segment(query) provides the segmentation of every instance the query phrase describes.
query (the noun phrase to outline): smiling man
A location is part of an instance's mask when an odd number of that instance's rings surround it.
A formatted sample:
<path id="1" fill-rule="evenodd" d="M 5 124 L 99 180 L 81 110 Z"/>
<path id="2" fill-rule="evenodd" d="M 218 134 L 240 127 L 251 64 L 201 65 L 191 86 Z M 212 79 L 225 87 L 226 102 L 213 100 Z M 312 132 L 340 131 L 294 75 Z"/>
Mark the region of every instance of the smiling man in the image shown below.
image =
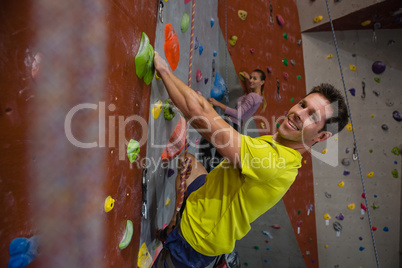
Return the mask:
<path id="1" fill-rule="evenodd" d="M 304 98 L 289 110 L 286 118 L 273 136 L 269 135 L 253 138 L 240 134 L 221 118 L 211 106 L 208 101 L 186 85 L 171 72 L 166 62 L 156 52 L 154 61 L 155 67 L 163 81 L 171 99 L 196 130 L 215 147 L 225 160 L 209 173 L 195 157 L 189 154 L 180 158 L 180 163 L 191 163 L 191 172 L 187 180 L 187 195 L 186 204 L 182 211 L 181 221 L 177 222 L 177 210 L 168 227 L 163 230 L 159 236 L 164 242 L 164 248 L 153 267 L 205 267 L 213 263 L 217 256 L 231 252 L 235 246 L 235 242 L 243 237 L 249 232 L 251 223 L 277 203 L 287 191 L 294 181 L 301 166 L 302 154 L 310 149 L 314 144 L 325 140 L 344 128 L 348 120 L 347 108 L 342 95 L 332 85 L 324 84 L 316 87 Z M 176 180 L 176 188 L 180 183 L 180 174 Z"/>

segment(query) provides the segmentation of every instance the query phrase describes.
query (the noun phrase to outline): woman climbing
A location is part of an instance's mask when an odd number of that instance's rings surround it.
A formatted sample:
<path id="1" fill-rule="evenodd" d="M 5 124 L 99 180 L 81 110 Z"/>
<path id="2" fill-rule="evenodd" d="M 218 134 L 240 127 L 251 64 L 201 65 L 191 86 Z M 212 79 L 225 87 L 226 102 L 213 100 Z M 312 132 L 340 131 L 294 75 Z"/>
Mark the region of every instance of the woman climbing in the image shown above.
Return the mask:
<path id="1" fill-rule="evenodd" d="M 255 69 L 250 75 L 246 72 L 242 72 L 239 74 L 249 82 L 246 85 L 247 93 L 238 98 L 236 102 L 236 107 L 234 108 L 229 107 L 213 98 L 209 98 L 208 101 L 214 106 L 218 107 L 223 110 L 229 122 L 237 132 L 241 132 L 241 125 L 245 122 L 255 113 L 262 103 L 263 104 L 261 112 L 265 111 L 267 105 L 263 94 L 266 75 L 261 69 Z M 212 157 L 212 145 L 203 138 L 200 143 L 201 148 L 200 152 L 202 155 L 204 165 L 208 172 L 223 160 L 222 156 L 217 151 L 214 157 Z"/>
<path id="2" fill-rule="evenodd" d="M 264 86 L 266 76 L 264 72 L 259 69 L 255 69 L 250 75 L 246 72 L 241 72 L 240 75 L 244 77 L 248 82 L 248 88 L 247 93 L 237 99 L 235 108 L 231 108 L 213 98 L 209 98 L 208 101 L 213 105 L 221 108 L 224 112 L 229 118 L 233 124 L 235 129 L 239 132 L 241 124 L 246 121 L 256 112 L 262 102 L 263 106 L 261 112 L 264 112 L 266 108 L 266 102 L 263 96 Z"/>

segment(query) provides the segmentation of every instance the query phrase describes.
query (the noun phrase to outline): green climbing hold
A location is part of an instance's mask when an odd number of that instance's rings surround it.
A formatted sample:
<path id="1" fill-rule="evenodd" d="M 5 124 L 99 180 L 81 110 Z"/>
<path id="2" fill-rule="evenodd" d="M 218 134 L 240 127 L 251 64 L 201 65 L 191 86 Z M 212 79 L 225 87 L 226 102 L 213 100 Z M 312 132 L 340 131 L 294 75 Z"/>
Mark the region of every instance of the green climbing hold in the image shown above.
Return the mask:
<path id="1" fill-rule="evenodd" d="M 297 78 L 299 81 L 301 79 L 301 75 L 298 75 Z"/>
<path id="2" fill-rule="evenodd" d="M 243 264 L 246 266 L 248 266 L 248 263 L 246 262 Z"/>
<path id="3" fill-rule="evenodd" d="M 371 153 L 373 153 L 373 150 L 371 149 L 368 151 Z"/>
<path id="4" fill-rule="evenodd" d="M 278 129 L 280 125 L 280 123 L 277 123 L 276 126 Z"/>
<path id="5" fill-rule="evenodd" d="M 382 82 L 381 81 L 381 78 L 377 77 L 374 77 L 374 80 L 378 83 Z"/>
<path id="6" fill-rule="evenodd" d="M 154 76 L 155 72 L 154 61 L 154 57 L 155 55 L 153 47 L 150 44 L 149 47 L 149 51 L 148 49 L 150 59 L 147 64 L 147 71 L 145 74 L 144 78 L 144 82 L 148 85 L 150 84 Z"/>
<path id="7" fill-rule="evenodd" d="M 182 33 L 185 33 L 189 27 L 189 15 L 185 12 L 184 12 L 182 17 L 181 24 L 181 29 Z"/>
<path id="8" fill-rule="evenodd" d="M 288 39 L 287 36 L 288 38 L 287 33 L 283 33 L 283 37 L 287 40 Z"/>
<path id="9" fill-rule="evenodd" d="M 131 220 L 127 220 L 126 225 L 126 227 L 124 235 L 122 239 L 119 244 L 119 249 L 121 250 L 127 247 L 131 241 L 133 233 L 133 224 Z"/>
<path id="10" fill-rule="evenodd" d="M 255 246 L 254 249 L 259 250 L 259 246 Z"/>
<path id="11" fill-rule="evenodd" d="M 169 121 L 173 119 L 175 115 L 175 112 L 173 110 L 173 103 L 172 105 L 170 99 L 167 99 L 164 106 L 164 116 L 165 120 L 167 120 Z"/>
<path id="12" fill-rule="evenodd" d="M 391 152 L 396 155 L 400 155 L 400 153 L 401 153 L 399 148 L 396 146 L 392 148 Z"/>
<path id="13" fill-rule="evenodd" d="M 285 66 L 288 66 L 288 60 L 285 58 L 283 58 L 282 61 Z"/>
<path id="14" fill-rule="evenodd" d="M 392 174 L 394 178 L 398 178 L 399 176 L 398 171 L 399 170 L 396 169 L 392 170 Z"/>
<path id="15" fill-rule="evenodd" d="M 140 146 L 139 142 L 131 138 L 128 144 L 127 151 L 127 155 L 130 162 L 133 163 L 135 160 L 137 156 L 140 151 Z"/>
<path id="16" fill-rule="evenodd" d="M 294 98 L 293 98 L 290 100 L 291 104 L 294 100 Z"/>
<path id="17" fill-rule="evenodd" d="M 298 215 L 302 214 L 301 213 L 301 210 L 298 210 Z"/>
<path id="18" fill-rule="evenodd" d="M 154 63 L 154 51 L 152 46 L 150 42 L 148 37 L 143 31 L 139 48 L 137 54 L 135 57 L 135 62 L 136 72 L 137 76 L 141 79 L 144 78 L 144 81 L 148 86 L 152 80 L 153 77 L 155 72 Z"/>

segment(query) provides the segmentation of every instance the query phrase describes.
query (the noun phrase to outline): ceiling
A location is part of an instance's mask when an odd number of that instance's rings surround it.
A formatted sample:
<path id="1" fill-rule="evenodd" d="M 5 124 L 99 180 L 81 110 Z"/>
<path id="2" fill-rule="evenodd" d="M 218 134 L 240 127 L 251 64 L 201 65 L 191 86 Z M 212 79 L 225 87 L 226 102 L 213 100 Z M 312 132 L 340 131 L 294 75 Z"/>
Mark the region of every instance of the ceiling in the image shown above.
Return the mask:
<path id="1" fill-rule="evenodd" d="M 376 28 L 377 29 L 402 29 L 402 0 L 387 0 L 377 4 L 375 4 L 337 19 L 333 21 L 334 28 L 336 31 L 353 30 L 364 30 Z M 330 22 L 323 24 L 305 31 L 306 32 L 331 31 Z M 368 20 L 372 20 L 370 24 L 362 27 L 361 23 Z"/>

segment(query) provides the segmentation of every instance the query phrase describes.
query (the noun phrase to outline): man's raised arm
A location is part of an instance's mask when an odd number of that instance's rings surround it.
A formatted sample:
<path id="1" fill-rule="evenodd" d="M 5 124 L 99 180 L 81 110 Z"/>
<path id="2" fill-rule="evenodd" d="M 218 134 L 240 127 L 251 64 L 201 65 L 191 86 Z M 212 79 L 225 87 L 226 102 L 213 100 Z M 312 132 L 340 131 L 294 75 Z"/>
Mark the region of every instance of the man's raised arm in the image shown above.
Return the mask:
<path id="1" fill-rule="evenodd" d="M 220 154 L 226 158 L 235 165 L 239 165 L 240 157 L 240 134 L 221 118 L 206 99 L 198 94 L 172 73 L 165 60 L 163 60 L 157 52 L 155 53 L 154 64 L 156 70 L 163 81 L 171 99 L 176 106 L 190 122 L 193 127 L 206 139 L 213 144 Z"/>

